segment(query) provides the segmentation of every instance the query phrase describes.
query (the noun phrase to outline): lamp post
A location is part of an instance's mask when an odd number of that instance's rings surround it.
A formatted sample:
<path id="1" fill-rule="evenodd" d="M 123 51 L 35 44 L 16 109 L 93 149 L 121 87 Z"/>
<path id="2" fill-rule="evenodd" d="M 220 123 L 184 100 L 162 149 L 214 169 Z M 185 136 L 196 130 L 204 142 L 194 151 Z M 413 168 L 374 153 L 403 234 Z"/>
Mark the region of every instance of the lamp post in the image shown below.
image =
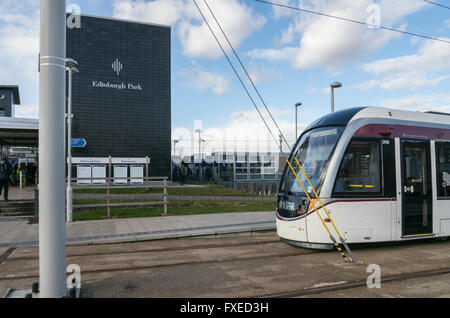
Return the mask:
<path id="1" fill-rule="evenodd" d="M 173 154 L 175 157 L 176 153 L 176 144 L 179 143 L 179 140 L 173 140 Z M 173 161 L 171 159 L 171 179 L 173 182 L 173 170 L 172 165 Z"/>
<path id="2" fill-rule="evenodd" d="M 176 155 L 176 144 L 179 143 L 179 140 L 173 140 L 174 146 L 173 150 L 174 148 L 173 152 L 174 151 L 173 155 Z"/>
<path id="3" fill-rule="evenodd" d="M 342 85 L 340 82 L 335 82 L 330 85 L 331 91 L 331 112 L 334 112 L 334 90 L 335 88 L 339 88 L 343 86 Z"/>
<path id="4" fill-rule="evenodd" d="M 198 129 L 196 130 L 194 131 L 198 133 L 199 133 L 199 155 L 200 161 L 199 176 L 200 182 L 202 179 L 202 161 L 201 144 L 202 140 L 201 135 L 201 131 L 202 130 Z"/>
<path id="5" fill-rule="evenodd" d="M 66 251 L 65 216 L 63 212 L 65 207 L 65 193 L 64 112 L 65 99 L 66 7 L 66 2 L 58 0 L 41 0 L 40 15 L 39 101 L 39 239 L 39 286 L 41 298 L 51 298 L 62 297 L 66 295 Z"/>
<path id="6" fill-rule="evenodd" d="M 67 119 L 67 163 L 68 167 L 67 178 L 67 190 L 66 194 L 67 208 L 66 215 L 67 213 L 67 222 L 71 224 L 73 220 L 72 216 L 73 206 L 73 192 L 71 183 L 72 175 L 72 171 L 71 138 L 71 131 L 73 114 L 72 113 L 72 73 L 79 73 L 79 70 L 77 68 L 78 64 L 75 60 L 68 58 L 66 61 L 66 70 L 68 73 L 68 104 L 66 117 Z"/>
<path id="7" fill-rule="evenodd" d="M 302 104 L 303 103 L 299 102 L 295 104 L 295 119 L 296 131 L 296 135 L 295 133 L 296 141 L 298 137 L 297 124 L 297 112 L 298 106 L 299 108 Z"/>
<path id="8" fill-rule="evenodd" d="M 281 137 L 283 137 L 280 133 L 279 137 L 279 141 L 280 153 L 284 152 L 283 151 L 283 138 Z"/>

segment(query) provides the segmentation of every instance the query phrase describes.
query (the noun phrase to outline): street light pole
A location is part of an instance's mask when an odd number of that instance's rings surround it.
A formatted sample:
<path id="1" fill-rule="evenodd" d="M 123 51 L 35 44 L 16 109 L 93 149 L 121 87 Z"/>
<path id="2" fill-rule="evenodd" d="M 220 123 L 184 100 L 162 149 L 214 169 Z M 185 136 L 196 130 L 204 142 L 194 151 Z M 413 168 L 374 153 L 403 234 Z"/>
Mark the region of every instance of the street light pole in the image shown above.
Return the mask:
<path id="1" fill-rule="evenodd" d="M 173 155 L 175 156 L 176 154 L 176 144 L 179 143 L 179 140 L 175 140 L 173 141 L 174 145 Z"/>
<path id="2" fill-rule="evenodd" d="M 75 67 L 78 65 L 76 61 L 72 59 L 66 59 L 66 70 L 68 73 L 68 98 L 67 121 L 67 157 L 68 161 L 67 164 L 68 168 L 67 179 L 67 190 L 66 194 L 67 208 L 66 215 L 67 213 L 67 222 L 72 224 L 73 220 L 72 214 L 73 208 L 73 192 L 71 183 L 72 177 L 72 171 L 71 138 L 72 120 L 73 116 L 72 111 L 72 76 L 74 72 L 79 73 L 79 70 Z"/>
<path id="3" fill-rule="evenodd" d="M 202 130 L 198 129 L 195 131 L 199 133 L 199 155 L 200 161 L 199 176 L 200 182 L 202 179 L 202 161 L 201 144 L 201 140 L 202 142 L 201 135 L 201 131 Z"/>
<path id="4" fill-rule="evenodd" d="M 343 86 L 342 85 L 340 82 L 335 82 L 330 85 L 331 91 L 331 112 L 334 112 L 335 109 L 334 104 L 334 90 L 335 88 L 339 88 Z"/>
<path id="5" fill-rule="evenodd" d="M 180 141 L 178 140 L 173 140 L 173 156 L 177 155 L 176 154 L 176 144 Z M 171 159 L 171 181 L 173 181 L 173 173 L 172 162 L 173 162 Z"/>
<path id="6" fill-rule="evenodd" d="M 299 102 L 295 104 L 295 118 L 296 132 L 295 137 L 296 135 L 296 141 L 298 137 L 297 118 L 297 111 L 298 107 L 299 107 L 303 104 Z"/>
<path id="7" fill-rule="evenodd" d="M 40 17 L 39 104 L 39 238 L 39 266 L 40 298 L 54 298 L 66 296 L 66 260 L 65 213 L 65 180 L 64 125 L 65 101 L 66 15 L 66 1 L 56 0 L 41 0 Z"/>
<path id="8" fill-rule="evenodd" d="M 283 141 L 281 133 L 279 136 L 279 139 L 280 153 L 284 152 L 283 151 L 282 149 L 283 145 Z"/>

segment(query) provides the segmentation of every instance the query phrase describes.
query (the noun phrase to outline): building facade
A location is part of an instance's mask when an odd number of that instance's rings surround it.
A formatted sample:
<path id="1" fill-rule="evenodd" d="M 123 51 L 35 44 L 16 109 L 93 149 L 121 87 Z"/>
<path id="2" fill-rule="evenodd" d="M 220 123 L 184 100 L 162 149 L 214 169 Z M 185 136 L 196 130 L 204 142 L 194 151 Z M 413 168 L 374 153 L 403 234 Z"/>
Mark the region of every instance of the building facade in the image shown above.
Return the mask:
<path id="1" fill-rule="evenodd" d="M 117 158 L 150 158 L 149 176 L 170 176 L 171 158 L 171 27 L 165 26 L 82 15 L 80 28 L 67 28 L 67 47 L 66 56 L 77 61 L 79 72 L 73 75 L 73 90 L 72 107 L 73 111 L 72 138 L 84 138 L 87 142 L 85 148 L 72 148 L 73 157 L 105 158 L 109 156 Z"/>
<path id="2" fill-rule="evenodd" d="M 272 194 L 277 192 L 279 184 L 289 153 L 268 153 L 246 152 L 214 152 L 209 155 L 202 155 L 202 160 L 200 161 L 200 155 L 196 154 L 189 156 L 172 156 L 172 178 L 176 181 L 211 182 L 259 194 Z"/>
<path id="3" fill-rule="evenodd" d="M 2 85 L 1 87 L 0 85 L 0 117 L 14 117 L 14 105 L 20 105 L 19 90 L 18 86 L 6 86 Z"/>

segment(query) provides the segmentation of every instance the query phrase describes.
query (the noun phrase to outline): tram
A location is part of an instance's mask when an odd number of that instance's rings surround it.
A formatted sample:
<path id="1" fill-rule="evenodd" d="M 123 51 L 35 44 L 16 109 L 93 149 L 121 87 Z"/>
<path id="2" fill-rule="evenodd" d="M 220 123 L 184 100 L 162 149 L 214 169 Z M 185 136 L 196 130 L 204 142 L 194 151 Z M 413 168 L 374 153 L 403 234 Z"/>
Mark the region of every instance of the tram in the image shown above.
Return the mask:
<path id="1" fill-rule="evenodd" d="M 309 248 L 329 248 L 333 246 L 324 224 L 331 229 L 333 221 L 346 243 L 360 243 L 398 241 L 450 236 L 450 114 L 431 112 L 417 112 L 375 107 L 360 107 L 347 109 L 328 114 L 309 125 L 298 139 L 288 160 L 292 168 L 286 163 L 279 189 L 276 212 L 277 235 L 286 243 Z M 307 178 L 302 173 L 298 163 L 302 166 Z"/>

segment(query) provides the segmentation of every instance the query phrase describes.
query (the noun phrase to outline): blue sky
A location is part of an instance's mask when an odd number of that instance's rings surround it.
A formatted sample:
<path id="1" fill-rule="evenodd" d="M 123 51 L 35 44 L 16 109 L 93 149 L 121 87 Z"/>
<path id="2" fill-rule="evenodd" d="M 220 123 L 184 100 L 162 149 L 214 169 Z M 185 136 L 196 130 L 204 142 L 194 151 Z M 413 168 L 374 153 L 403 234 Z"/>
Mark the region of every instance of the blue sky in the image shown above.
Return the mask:
<path id="1" fill-rule="evenodd" d="M 329 83 L 336 81 L 342 82 L 344 86 L 336 91 L 336 109 L 364 105 L 381 106 L 419 111 L 434 110 L 450 112 L 450 44 L 410 36 L 313 15 L 276 7 L 250 0 L 207 0 L 256 83 L 266 103 L 273 112 L 283 132 L 291 142 L 295 139 L 294 104 L 299 101 L 304 104 L 299 112 L 300 128 L 330 110 Z M 173 137 L 191 134 L 195 120 L 202 120 L 206 139 L 213 141 L 218 139 L 216 130 L 228 131 L 226 139 L 252 139 L 257 132 L 267 139 L 267 133 L 254 108 L 205 25 L 191 0 L 70 0 L 66 3 L 78 5 L 82 13 L 172 25 L 172 115 Z M 23 105 L 17 109 L 17 114 L 28 117 L 37 117 L 38 89 L 36 66 L 38 48 L 39 0 L 0 0 L 0 74 L 0 84 L 20 84 Z M 280 3 L 361 21 L 378 21 L 384 26 L 450 40 L 450 10 L 418 0 L 357 0 L 300 0 L 272 0 Z M 197 1 L 211 22 L 203 0 Z M 450 6 L 449 0 L 435 0 L 441 4 Z M 211 142 L 211 148 L 219 146 Z"/>

